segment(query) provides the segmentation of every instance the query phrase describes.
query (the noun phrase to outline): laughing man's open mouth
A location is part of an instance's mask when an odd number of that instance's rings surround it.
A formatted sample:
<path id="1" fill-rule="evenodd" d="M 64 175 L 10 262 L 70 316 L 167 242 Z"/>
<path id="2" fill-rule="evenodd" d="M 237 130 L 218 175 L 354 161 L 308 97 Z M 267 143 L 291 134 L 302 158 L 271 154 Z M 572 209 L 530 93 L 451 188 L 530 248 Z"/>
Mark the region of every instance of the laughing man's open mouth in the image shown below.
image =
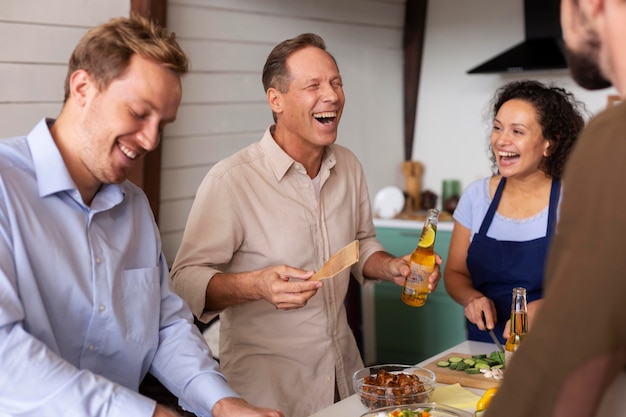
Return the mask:
<path id="1" fill-rule="evenodd" d="M 314 113 L 313 116 L 316 120 L 325 125 L 327 125 L 333 123 L 333 122 L 337 116 L 337 111 L 332 111 L 334 112 L 328 112 Z"/>

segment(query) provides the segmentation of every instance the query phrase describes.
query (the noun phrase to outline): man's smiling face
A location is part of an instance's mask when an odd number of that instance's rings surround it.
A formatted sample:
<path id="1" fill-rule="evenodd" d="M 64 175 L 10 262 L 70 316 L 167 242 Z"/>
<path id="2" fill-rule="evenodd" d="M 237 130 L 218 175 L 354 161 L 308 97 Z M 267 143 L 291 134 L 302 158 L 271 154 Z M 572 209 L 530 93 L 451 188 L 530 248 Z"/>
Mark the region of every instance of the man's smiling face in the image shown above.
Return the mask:
<path id="1" fill-rule="evenodd" d="M 293 53 L 286 61 L 289 73 L 289 84 L 287 92 L 279 93 L 281 100 L 281 111 L 277 113 L 278 121 L 281 125 L 283 132 L 287 132 L 291 140 L 296 140 L 306 147 L 323 147 L 334 143 L 337 137 L 337 131 L 345 100 L 341 76 L 334 60 L 327 52 L 315 47 L 307 47 Z"/>
<path id="2" fill-rule="evenodd" d="M 125 180 L 138 159 L 158 145 L 163 127 L 175 119 L 182 94 L 180 80 L 174 72 L 153 61 L 134 55 L 128 67 L 122 75 L 102 91 L 97 91 L 95 83 L 89 86 L 90 91 L 87 95 L 82 116 L 81 127 L 84 137 L 80 153 L 83 167 L 81 175 L 85 183 L 119 183 Z"/>

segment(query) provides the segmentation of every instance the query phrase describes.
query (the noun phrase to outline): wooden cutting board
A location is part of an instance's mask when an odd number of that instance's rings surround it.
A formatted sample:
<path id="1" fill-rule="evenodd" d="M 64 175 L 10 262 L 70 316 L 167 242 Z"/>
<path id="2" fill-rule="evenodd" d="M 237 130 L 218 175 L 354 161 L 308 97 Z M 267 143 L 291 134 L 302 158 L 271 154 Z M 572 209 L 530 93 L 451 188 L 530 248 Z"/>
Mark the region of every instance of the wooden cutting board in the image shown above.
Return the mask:
<path id="1" fill-rule="evenodd" d="M 449 368 L 436 366 L 436 363 L 441 360 L 446 360 L 452 356 L 457 356 L 463 358 L 471 358 L 471 355 L 459 353 L 450 353 L 439 357 L 426 365 L 424 367 L 434 372 L 436 376 L 436 382 L 446 384 L 453 384 L 458 383 L 463 386 L 470 388 L 487 389 L 500 386 L 501 381 L 493 378 L 486 378 L 482 373 L 478 374 L 468 374 L 463 371 L 450 370 Z"/>

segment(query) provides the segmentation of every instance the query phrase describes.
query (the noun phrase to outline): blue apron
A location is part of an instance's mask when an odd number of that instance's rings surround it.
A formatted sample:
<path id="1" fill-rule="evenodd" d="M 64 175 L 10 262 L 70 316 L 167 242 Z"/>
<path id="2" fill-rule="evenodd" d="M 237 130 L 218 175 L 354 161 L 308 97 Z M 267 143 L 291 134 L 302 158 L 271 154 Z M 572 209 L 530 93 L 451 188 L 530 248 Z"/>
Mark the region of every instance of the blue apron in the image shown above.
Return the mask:
<path id="1" fill-rule="evenodd" d="M 550 241 L 557 221 L 556 216 L 558 203 L 560 195 L 560 180 L 553 180 L 551 188 L 546 236 L 528 241 L 500 241 L 486 236 L 500 201 L 506 180 L 503 176 L 500 182 L 493 199 L 481 225 L 479 232 L 475 234 L 469 247 L 466 263 L 475 288 L 494 302 L 497 314 L 494 332 L 504 344 L 502 336 L 505 324 L 510 318 L 511 311 L 512 289 L 518 286 L 526 288 L 528 302 L 534 301 L 542 297 L 543 274 Z M 479 330 L 476 325 L 466 320 L 468 332 L 468 339 L 493 343 L 487 332 Z"/>

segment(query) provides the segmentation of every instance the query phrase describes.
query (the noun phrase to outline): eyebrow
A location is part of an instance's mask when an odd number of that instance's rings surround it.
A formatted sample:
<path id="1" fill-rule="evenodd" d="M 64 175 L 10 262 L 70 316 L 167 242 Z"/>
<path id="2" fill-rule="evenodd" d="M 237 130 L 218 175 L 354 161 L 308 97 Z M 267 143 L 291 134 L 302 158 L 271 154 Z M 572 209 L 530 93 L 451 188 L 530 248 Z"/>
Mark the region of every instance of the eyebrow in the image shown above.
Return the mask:
<path id="1" fill-rule="evenodd" d="M 519 126 L 523 127 L 527 129 L 529 128 L 526 124 L 517 122 L 518 123 L 513 123 L 510 125 L 515 126 Z M 500 124 L 505 124 L 503 122 L 496 118 L 494 118 L 494 122 L 496 122 Z"/>

